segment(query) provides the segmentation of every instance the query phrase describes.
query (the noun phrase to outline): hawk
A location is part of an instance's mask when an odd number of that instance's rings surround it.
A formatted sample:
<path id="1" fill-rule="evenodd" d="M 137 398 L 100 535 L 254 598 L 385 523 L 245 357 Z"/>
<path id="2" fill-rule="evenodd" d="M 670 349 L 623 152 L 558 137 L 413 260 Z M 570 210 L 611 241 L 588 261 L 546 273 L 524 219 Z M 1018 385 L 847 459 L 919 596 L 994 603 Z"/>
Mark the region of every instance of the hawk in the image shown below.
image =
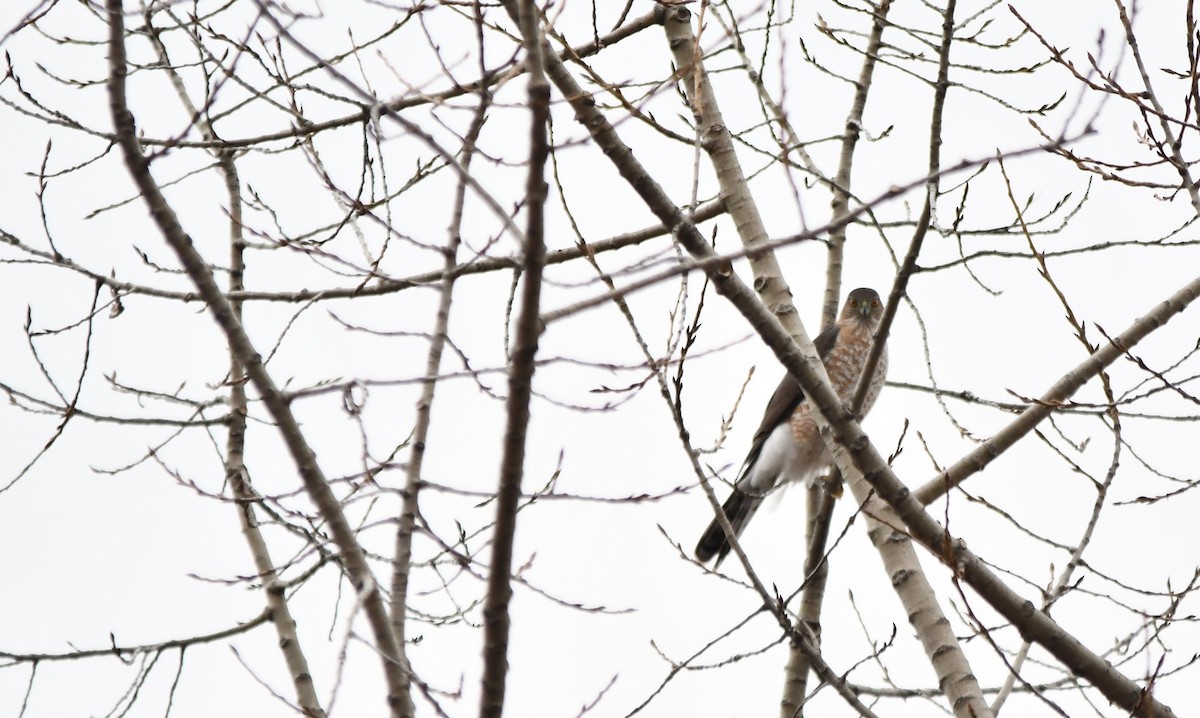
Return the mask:
<path id="1" fill-rule="evenodd" d="M 813 410 L 795 379 L 787 373 L 772 396 L 732 493 L 722 507 L 735 532 L 739 536 L 767 494 L 788 482 L 802 481 L 811 486 L 823 468 L 830 464 L 831 459 L 812 414 Z M 871 288 L 857 288 L 849 294 L 836 323 L 820 334 L 814 343 L 834 389 L 842 402 L 850 402 L 865 365 L 883 310 L 879 295 Z M 716 557 L 718 566 L 732 548 L 715 518 L 705 531 L 695 549 L 695 556 L 702 563 Z M 877 398 L 887 373 L 886 345 L 868 387 L 862 411 L 865 416 Z"/>

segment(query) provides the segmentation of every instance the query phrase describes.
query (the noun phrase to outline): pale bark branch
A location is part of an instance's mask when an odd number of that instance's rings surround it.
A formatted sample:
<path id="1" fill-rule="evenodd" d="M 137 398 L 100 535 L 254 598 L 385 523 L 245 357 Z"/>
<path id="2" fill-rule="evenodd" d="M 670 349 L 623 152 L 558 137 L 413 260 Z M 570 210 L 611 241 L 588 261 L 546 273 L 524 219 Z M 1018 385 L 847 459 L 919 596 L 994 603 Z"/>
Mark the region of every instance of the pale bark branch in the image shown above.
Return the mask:
<path id="1" fill-rule="evenodd" d="M 1200 276 L 1134 323 L 1111 342 L 1094 351 L 1087 359 L 1062 377 L 1006 427 L 913 492 L 914 497 L 923 504 L 930 504 L 979 471 L 1028 433 L 1085 384 L 1148 335 L 1185 308 L 1200 290 Z M 1145 90 L 1145 96 L 1151 101 L 1170 150 L 1170 162 L 1178 174 L 1196 215 L 1200 217 L 1200 189 L 1192 178 L 1188 164 L 1179 151 L 1179 145 L 1151 84 L 1127 15 L 1120 1 L 1115 1 L 1131 52 L 1138 66 Z"/>
<path id="2" fill-rule="evenodd" d="M 587 129 L 596 143 L 649 208 L 664 224 L 673 228 L 673 233 L 689 252 L 697 258 L 718 293 L 730 297 L 737 307 L 752 306 L 757 314 L 752 322 L 756 327 L 764 322 L 777 328 L 781 326 L 775 316 L 766 310 L 755 294 L 736 277 L 728 263 L 720 259 L 683 212 L 666 194 L 634 156 L 632 150 L 620 140 L 613 127 L 596 107 L 595 102 L 578 84 L 563 64 L 546 54 L 546 70 L 549 77 L 576 112 L 576 119 Z M 788 620 L 778 597 L 774 597 L 757 578 L 739 545 L 723 512 L 717 511 L 716 516 L 757 590 L 779 622 L 782 630 L 809 649 L 808 657 L 814 668 L 851 705 L 863 715 L 871 715 L 870 711 L 848 688 L 845 683 L 824 661 L 807 633 L 798 633 Z M 714 509 L 719 509 L 719 503 L 707 482 L 700 483 Z M 824 367 L 816 359 L 816 371 L 824 375 Z M 689 453 L 695 465 L 695 455 Z"/>
<path id="3" fill-rule="evenodd" d="M 325 715 L 319 700 L 284 589 L 256 515 L 255 506 L 259 499 L 253 491 L 244 459 L 248 403 L 245 389 L 246 377 L 238 358 L 231 348 L 230 357 L 230 415 L 226 447 L 226 479 L 237 500 L 238 516 L 259 577 L 262 583 L 270 613 L 296 694 L 297 703 L 308 717 L 321 718 Z M 230 204 L 230 256 L 229 291 L 243 290 L 245 265 L 244 258 L 245 243 L 242 234 L 241 185 L 232 153 L 219 150 L 218 165 L 226 183 Z M 229 305 L 234 318 L 239 324 L 242 320 L 242 301 L 232 300 Z"/>
<path id="4" fill-rule="evenodd" d="M 733 222 L 747 254 L 754 277 L 754 286 L 762 301 L 796 339 L 799 345 L 815 359 L 816 353 L 796 311 L 791 290 L 784 278 L 774 252 L 769 245 L 769 238 L 736 153 L 730 130 L 726 125 L 715 94 L 703 65 L 703 53 L 697 37 L 693 34 L 691 21 L 692 13 L 685 7 L 675 7 L 664 12 L 663 24 L 679 78 L 696 120 L 701 145 L 709 157 L 716 175 L 723 204 Z"/>
<path id="5" fill-rule="evenodd" d="M 1174 715 L 1172 711 L 1102 658 L 1091 651 L 1044 613 L 1009 588 L 960 541 L 953 538 L 940 523 L 930 516 L 894 473 L 863 432 L 851 413 L 841 406 L 833 389 L 813 374 L 779 328 L 764 324 L 763 338 L 789 370 L 797 376 L 809 398 L 828 420 L 832 433 L 834 458 L 840 470 L 847 475 L 859 475 L 895 511 L 912 536 L 948 566 L 1025 636 L 1040 645 L 1076 675 L 1094 685 L 1106 698 L 1137 716 L 1164 718 Z M 1187 295 L 1173 297 L 1170 303 L 1187 303 L 1200 294 L 1200 278 L 1186 287 Z"/>
<path id="6" fill-rule="evenodd" d="M 851 192 L 852 172 L 856 146 L 863 129 L 862 123 L 882 40 L 883 31 L 887 25 L 887 15 L 893 0 L 882 0 L 875 8 L 873 15 L 874 19 L 866 47 L 850 110 L 845 121 L 837 171 L 833 181 L 831 208 L 832 219 L 836 220 L 845 215 L 848 209 Z M 831 326 L 835 321 L 840 300 L 844 247 L 846 239 L 846 227 L 844 225 L 830 233 L 825 292 L 822 307 L 822 328 Z"/>
<path id="7" fill-rule="evenodd" d="M 897 513 L 912 536 L 946 564 L 1025 636 L 1041 646 L 1079 677 L 1091 683 L 1109 700 L 1139 717 L 1167 718 L 1174 715 L 1172 711 L 1102 658 L 1091 651 L 1044 613 L 1009 588 L 977 557 L 930 516 L 894 473 L 863 432 L 851 413 L 842 405 L 828 381 L 814 372 L 778 325 L 771 321 L 763 309 L 733 290 L 724 293 L 753 325 L 779 359 L 800 382 L 808 398 L 828 421 L 832 432 L 834 460 L 845 475 L 859 474 Z M 1200 295 L 1199 277 L 1166 302 L 1165 306 L 1181 308 Z"/>
<path id="8" fill-rule="evenodd" d="M 445 250 L 445 269 L 442 276 L 434 329 L 431 336 L 421 394 L 415 406 L 416 419 L 412 433 L 410 453 L 406 468 L 403 500 L 396 533 L 391 588 L 391 623 L 398 643 L 405 644 L 407 639 L 408 599 L 412 568 L 412 547 L 419 509 L 419 498 L 422 485 L 422 470 L 443 351 L 449 336 L 448 332 L 451 304 L 456 281 L 457 252 L 460 245 L 464 203 L 466 195 L 466 183 L 458 182 L 456 188 L 448 241 Z M 469 169 L 477 140 L 485 122 L 487 109 L 491 103 L 490 93 L 485 87 L 480 89 L 480 101 L 465 140 L 461 163 L 464 169 Z"/>
<path id="9" fill-rule="evenodd" d="M 926 505 L 938 500 L 953 488 L 984 468 L 1053 413 L 1079 389 L 1139 342 L 1182 311 L 1200 295 L 1200 276 L 1198 276 L 1132 324 L 1111 342 L 1103 345 L 1082 362 L 1060 378 L 1007 426 L 911 493 L 916 501 Z"/>
<path id="10" fill-rule="evenodd" d="M 236 356 L 230 351 L 229 400 L 230 409 L 226 444 L 225 467 L 226 482 L 236 499 L 239 521 L 265 594 L 268 609 L 295 692 L 297 705 L 309 718 L 322 718 L 326 715 L 319 700 L 286 595 L 286 590 L 260 527 L 255 507 L 259 500 L 254 491 L 244 462 L 248 407 L 245 385 L 246 377 Z M 245 248 L 241 181 L 232 151 L 214 150 L 218 171 L 224 182 L 228 201 L 230 257 L 228 293 L 244 290 Z M 179 99 L 192 116 L 198 118 L 196 125 L 207 140 L 219 139 L 211 124 L 191 100 L 184 83 L 171 59 L 148 10 L 143 10 L 143 16 L 148 35 Z M 231 311 L 238 322 L 242 321 L 242 300 L 230 300 Z"/>
<path id="11" fill-rule="evenodd" d="M 838 168 L 832 186 L 831 213 L 835 223 L 848 215 L 854 153 L 862 128 L 862 122 L 891 1 L 884 0 L 875 8 L 874 17 L 850 110 L 845 123 Z M 822 607 L 828 573 L 828 562 L 823 560 L 828 531 L 835 503 L 829 493 L 814 485 L 808 489 L 806 508 L 809 519 L 806 523 L 806 581 L 796 620 L 813 627 L 819 636 Z M 822 330 L 835 322 L 841 293 L 844 247 L 848 223 L 842 223 L 829 234 L 825 292 L 821 315 Z M 784 691 L 781 700 L 781 718 L 801 715 L 803 701 L 807 690 L 807 663 L 793 645 L 785 669 Z M 894 296 L 890 297 L 851 406 L 860 407 L 865 397 L 869 381 L 882 354 L 891 318 L 895 314 Z M 893 296 L 898 292 L 899 277 L 893 288 Z M 836 476 L 832 480 L 839 483 L 842 478 Z"/>
<path id="12" fill-rule="evenodd" d="M 1114 702 L 1141 715 L 1160 717 L 1171 716 L 1172 712 L 1084 646 L 1008 588 L 963 546 L 951 544 L 952 555 L 943 554 L 945 531 L 915 503 L 836 396 L 820 364 L 812 367 L 774 317 L 736 276 L 731 267 L 714 262 L 705 269 L 719 294 L 727 298 L 760 335 L 788 370 L 797 378 L 821 416 L 827 418 L 835 440 L 835 458 L 843 474 L 854 469 L 865 475 L 882 498 L 898 508 L 898 512 L 915 537 L 954 567 L 962 567 L 963 578 L 1022 632 L 1035 637 L 1036 641 Z M 559 65 L 548 61 L 547 72 L 576 110 L 576 115 L 624 178 L 661 220 L 676 227 L 676 235 L 688 251 L 707 261 L 714 255 L 709 245 L 617 137 L 610 124 Z M 1200 279 L 1192 295 L 1200 294 Z"/>
<path id="13" fill-rule="evenodd" d="M 409 670 L 407 662 L 393 636 L 382 597 L 356 536 L 287 403 L 271 377 L 229 302 L 215 282 L 211 268 L 197 250 L 153 178 L 148 162 L 138 141 L 135 122 L 126 100 L 127 68 L 122 0 L 106 0 L 109 25 L 109 73 L 108 92 L 114 130 L 129 172 L 163 237 L 173 250 L 227 338 L 231 353 L 242 366 L 261 397 L 264 405 L 277 425 L 308 494 L 326 521 L 339 552 L 342 566 L 359 596 L 379 650 L 388 687 L 388 703 L 391 714 L 397 718 L 407 718 L 413 715 L 414 707 L 404 687 Z"/>

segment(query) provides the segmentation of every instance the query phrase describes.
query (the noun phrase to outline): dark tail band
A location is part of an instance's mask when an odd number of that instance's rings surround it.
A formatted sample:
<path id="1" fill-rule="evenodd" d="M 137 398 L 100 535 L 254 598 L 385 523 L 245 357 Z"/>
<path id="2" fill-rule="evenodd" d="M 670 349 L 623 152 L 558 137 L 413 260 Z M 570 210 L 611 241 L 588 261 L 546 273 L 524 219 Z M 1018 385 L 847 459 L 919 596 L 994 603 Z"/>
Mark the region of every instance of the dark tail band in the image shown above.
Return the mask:
<path id="1" fill-rule="evenodd" d="M 762 496 L 748 494 L 736 488 L 723 505 L 723 509 L 734 531 L 735 536 L 740 536 L 745 526 L 762 501 Z M 695 549 L 695 558 L 703 564 L 716 556 L 715 566 L 719 566 L 731 549 L 730 545 L 718 521 L 714 518 L 703 534 Z"/>

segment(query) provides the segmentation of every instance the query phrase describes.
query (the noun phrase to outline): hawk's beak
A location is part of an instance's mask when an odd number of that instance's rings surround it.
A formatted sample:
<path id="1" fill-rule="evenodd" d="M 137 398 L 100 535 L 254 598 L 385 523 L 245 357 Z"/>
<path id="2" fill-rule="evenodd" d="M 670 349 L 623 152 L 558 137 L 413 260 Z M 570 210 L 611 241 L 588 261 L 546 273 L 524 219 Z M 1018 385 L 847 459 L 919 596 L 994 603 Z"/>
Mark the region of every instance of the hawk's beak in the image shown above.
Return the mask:
<path id="1" fill-rule="evenodd" d="M 869 319 L 872 313 L 872 303 L 864 302 L 859 305 L 858 309 L 861 316 L 863 320 Z"/>

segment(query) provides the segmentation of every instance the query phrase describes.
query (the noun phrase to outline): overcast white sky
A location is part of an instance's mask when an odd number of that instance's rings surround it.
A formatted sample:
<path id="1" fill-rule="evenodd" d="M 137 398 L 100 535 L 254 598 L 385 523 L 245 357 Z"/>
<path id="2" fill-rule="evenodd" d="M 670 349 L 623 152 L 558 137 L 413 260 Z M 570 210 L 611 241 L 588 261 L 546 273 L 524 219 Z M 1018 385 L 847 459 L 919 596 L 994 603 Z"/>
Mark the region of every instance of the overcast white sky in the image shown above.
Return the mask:
<path id="1" fill-rule="evenodd" d="M 599 498 L 688 490 L 651 503 L 544 500 L 522 511 L 515 557 L 530 583 L 566 601 L 613 612 L 579 611 L 518 588 L 514 604 L 508 716 L 571 716 L 613 683 L 591 716 L 626 716 L 687 657 L 756 611 L 760 604 L 733 560 L 722 568 L 734 581 L 712 577 L 682 559 L 711 517 L 654 383 L 612 411 L 595 411 L 617 397 L 595 390 L 638 382 L 645 374 L 558 361 L 538 373 L 525 488 L 545 485 L 561 462 L 558 490 Z M 230 581 L 254 571 L 232 507 L 177 481 L 152 460 L 114 476 L 108 472 L 139 461 L 174 430 L 74 421 L 44 458 L 0 500 L 0 652 L 50 652 L 156 642 L 230 627 L 261 612 L 261 593 Z M 916 275 L 909 290 L 925 323 L 938 383 L 1002 403 L 1040 394 L 1085 356 L 1031 260 L 982 260 L 960 269 Z M 269 366 L 278 383 L 299 386 L 354 377 L 397 381 L 421 376 L 427 343 L 422 337 L 383 340 L 344 330 L 330 316 L 381 330 L 419 332 L 431 327 L 434 291 L 417 289 L 378 299 L 248 307 L 247 324 L 264 355 L 294 319 Z M 97 319 L 81 405 L 99 414 L 183 417 L 181 409 L 114 392 L 104 379 L 206 399 L 227 370 L 222 337 L 200 305 L 129 296 L 120 317 Z M 165 268 L 177 265 L 138 202 L 88 218 L 134 191 L 115 152 L 51 185 L 45 197 L 57 250 L 82 265 L 138 282 L 184 290 L 187 279 L 154 272 L 133 249 Z M 754 372 L 726 443 L 704 460 L 731 481 L 781 370 L 735 311 L 710 294 L 695 357 L 686 367 L 685 414 L 696 447 L 712 447 L 750 369 Z M 847 671 L 895 632 L 895 645 L 883 656 L 890 680 L 904 688 L 931 688 L 935 682 L 860 520 L 847 528 L 833 555 L 824 619 L 824 651 L 835 669 Z M 1080 319 L 1116 333 L 1195 276 L 1197 251 L 1116 249 L 1050 262 Z M 1097 570 L 1151 591 L 1186 584 L 1194 569 L 1196 496 L 1148 506 L 1114 506 L 1104 513 L 1090 555 Z M 251 673 L 286 695 L 291 690 L 269 626 L 188 651 L 172 717 L 289 715 Z M 21 333 L 29 312 L 35 329 L 71 324 L 88 312 L 92 282 L 0 247 L 0 383 L 54 400 Z M 1071 546 L 1092 508 L 1091 485 L 1032 436 L 968 484 L 1031 530 Z M 895 70 L 880 70 L 866 115 L 854 177 L 856 193 L 867 198 L 925 174 L 930 89 Z M 504 406 L 467 378 L 440 385 L 425 472 L 428 480 L 476 492 L 495 487 Z M 48 167 L 61 170 L 101 153 L 107 143 L 0 108 L 0 229 L 47 250 L 34 177 L 53 137 Z M 759 716 L 776 714 L 787 650 L 777 645 L 716 669 L 683 671 L 642 715 Z M 821 3 L 801 3 L 785 44 L 786 73 L 772 66 L 766 84 L 785 83 L 788 114 L 805 138 L 836 134 L 846 116 L 847 87 L 801 62 L 797 35 L 832 69 L 856 75 L 857 60 L 811 30 L 818 10 L 832 22 L 845 15 Z M 909 424 L 896 472 L 914 487 L 973 447 L 928 394 L 891 387 L 864 424 L 878 447 L 890 453 Z M 1041 250 L 1162 237 L 1195 216 L 1188 204 L 1098 182 L 1063 234 L 1035 238 Z M 62 76 L 98 82 L 105 74 L 103 46 L 67 47 L 24 31 L 3 45 L 28 89 L 99 128 L 110 127 L 103 87 L 65 88 L 38 75 L 39 64 Z M 580 142 L 558 156 L 568 201 L 588 241 L 651 225 L 652 218 L 593 146 Z M 27 717 L 104 715 L 121 700 L 134 671 L 116 658 L 38 665 Z M 278 211 L 283 230 L 296 233 L 337 218 L 339 210 L 300 155 L 252 155 L 243 160 L 244 180 Z M 454 717 L 476 713 L 481 631 L 461 625 L 410 629 L 424 639 L 410 650 L 419 674 L 435 688 L 464 693 L 444 703 Z M 943 164 L 1038 143 L 1027 121 L 977 94 L 955 90 L 948 101 Z M 1067 559 L 957 496 L 950 528 L 996 566 L 1042 586 Z M 501 368 L 509 274 L 462 278 L 449 333 L 476 370 Z M 789 491 L 758 515 L 743 543 L 761 578 L 787 595 L 802 579 L 803 496 Z M 297 593 L 294 606 L 319 693 L 330 696 L 350 601 L 328 569 Z M 551 326 L 539 355 L 624 367 L 642 361 L 623 318 L 609 304 Z M 1119 47 L 1113 7 L 1104 3 L 1015 1 L 1013 6 L 1079 63 L 1107 27 L 1105 63 Z M 362 470 L 362 439 L 334 394 L 294 406 L 329 476 Z M 505 204 L 521 198 L 523 152 L 525 114 L 500 107 L 485 134 L 478 178 Z M 225 205 L 217 175 L 209 171 L 169 189 L 168 196 L 207 256 L 224 262 Z M 1036 214 L 1087 192 L 1087 179 L 1059 158 L 1038 154 L 1008 163 L 1015 194 Z M 1068 98 L 1038 123 L 1058 133 L 1079 89 L 1066 72 L 1053 67 L 1029 77 L 955 75 L 1024 108 Z M 1129 419 L 1125 439 L 1161 472 L 1195 479 L 1195 424 Z M 443 242 L 454 180 L 444 172 L 395 203 L 393 221 L 421 243 Z M 54 433 L 58 419 L 0 405 L 0 486 L 14 478 Z M 160 453 L 164 463 L 206 491 L 220 491 L 223 432 L 189 429 Z M 661 30 L 653 28 L 600 55 L 595 64 L 607 79 L 660 79 L 671 61 Z M 372 386 L 364 415 L 377 458 L 410 434 L 416 388 Z M 674 198 L 688 200 L 692 153 L 626 121 L 620 132 Z M 248 287 L 278 290 L 348 284 L 303 257 L 259 250 L 249 259 Z M 1144 3 L 1138 21 L 1150 68 L 1183 68 L 1185 33 L 1179 3 Z M 1130 614 L 1081 597 L 1060 603 L 1054 615 L 1100 653 L 1137 624 Z M 353 640 L 333 715 L 385 715 L 377 660 Z M 779 252 L 807 329 L 815 336 L 825 269 L 825 247 L 810 242 Z M 298 32 L 308 43 L 332 51 L 382 28 L 389 11 L 355 3 Z M 876 232 L 853 229 L 843 287 L 890 288 L 893 266 Z M 433 91 L 447 86 L 416 29 L 406 29 L 378 47 L 405 80 Z M 252 426 L 252 473 L 263 494 L 299 490 L 294 468 L 267 425 Z M 890 345 L 891 381 L 929 384 L 920 330 L 910 309 L 901 308 Z M 134 109 L 148 136 L 165 137 L 187 120 L 165 84 L 134 80 Z M 446 537 L 487 525 L 494 509 L 473 497 L 429 493 L 426 517 Z M 802 229 L 784 173 L 771 168 L 751 185 L 773 237 Z M 1135 116 L 1112 100 L 1080 149 L 1128 159 L 1136 152 Z M 654 351 L 665 346 L 678 283 L 632 295 L 631 306 Z M 1161 369 L 1196 345 L 1200 321 L 1191 309 L 1148 340 L 1139 351 Z M 1010 222 L 1012 208 L 994 165 L 972 184 L 968 227 Z M 1072 442 L 1096 441 L 1072 459 L 1101 476 L 1112 454 L 1111 437 L 1095 419 L 1067 418 L 1058 425 Z M 696 662 L 709 667 L 778 641 L 773 619 L 762 614 Z M 78 375 L 84 334 L 78 330 L 37 343 L 49 374 L 69 389 Z M 581 266 L 550 268 L 544 305 L 552 310 L 601 291 L 593 275 Z M 474 77 L 468 25 L 430 12 L 430 27 L 460 77 Z M 731 71 L 715 78 L 728 125 L 741 129 L 758 121 L 757 106 L 744 79 Z M 348 187 L 355 184 L 362 136 L 350 128 L 320 141 L 323 158 Z M 180 654 L 164 653 L 129 716 L 162 716 Z M 1127 455 L 1111 493 L 1116 503 L 1174 487 Z M 102 40 L 104 28 L 81 6 L 62 4 L 45 26 L 76 39 Z M 429 150 L 386 127 L 390 182 L 402 182 Z M 993 434 L 1010 415 L 950 401 L 954 417 L 977 438 Z M 0 669 L 0 716 L 20 711 L 30 668 Z M 1158 696 L 1182 716 L 1200 697 L 1188 672 L 1159 686 Z M 441 263 L 437 253 L 405 245 L 384 269 L 403 277 Z M 482 248 L 498 223 L 473 201 L 463 236 L 469 247 Z M 966 647 L 984 684 L 995 686 L 1004 667 L 978 639 Z M 178 152 L 155 166 L 161 182 L 205 165 L 203 154 Z M 588 3 L 563 4 L 561 26 L 575 43 L 585 41 Z M 611 271 L 666 250 L 661 240 L 599 258 Z M 959 256 L 955 239 L 931 235 L 919 264 L 931 267 Z M 280 115 L 263 112 L 230 125 L 231 136 L 286 128 Z M 662 123 L 686 134 L 679 101 L 665 92 L 649 108 Z M 964 605 L 940 565 L 924 561 L 951 616 Z M 1196 652 L 1200 638 L 1188 626 L 1171 635 L 1169 666 Z M 827 193 L 804 189 L 803 216 L 814 225 L 828 217 Z M 553 250 L 575 243 L 562 211 L 554 209 L 548 241 Z M 898 0 L 895 18 L 938 28 L 922 4 Z M 938 715 L 928 701 L 883 704 L 887 716 Z M 881 221 L 899 221 L 921 198 L 914 191 L 880 210 Z M 1003 62 L 1014 68 L 1045 58 L 1028 37 Z M 555 138 L 584 139 L 568 108 L 556 109 Z M 1001 7 L 985 37 L 995 41 L 1016 32 L 1016 21 Z M 0 5 L 0 28 L 7 29 L 35 5 L 22 1 Z M 964 249 L 1024 249 L 1011 238 L 970 238 Z M 1146 377 L 1126 362 L 1113 372 L 1118 394 Z M 483 583 L 461 577 L 453 592 L 465 604 L 483 595 Z M 386 523 L 366 531 L 368 545 L 389 552 L 392 528 Z M 1141 410 L 1186 415 L 1188 402 L 1165 397 Z M 828 142 L 810 150 L 826 173 L 836 166 L 836 147 Z M 1046 706 L 1020 697 L 1006 710 L 1015 715 L 1045 715 Z M 356 517 L 383 521 L 397 505 L 388 497 Z M 382 71 L 373 78 L 384 96 L 402 94 L 404 85 Z M 868 661 L 851 678 L 881 687 L 880 670 Z M 500 103 L 521 101 L 524 84 L 515 80 L 496 95 Z M 1136 609 L 1161 610 L 1163 601 L 1122 591 Z M 447 107 L 438 118 L 461 130 L 469 113 Z M 843 498 L 832 531 L 840 535 L 855 507 Z M 737 245 L 731 223 L 720 220 L 718 249 Z M 836 698 L 822 696 L 822 715 L 850 715 Z M 446 610 L 443 593 L 418 599 L 424 611 Z M 479 381 L 503 394 L 503 374 L 485 370 Z M 700 196 L 711 197 L 716 185 L 702 160 Z M 275 533 L 279 562 L 290 558 L 288 537 Z M 970 592 L 971 608 L 991 624 L 994 615 Z M 741 157 L 750 172 L 766 162 L 748 150 Z M 1113 588 L 1090 575 L 1083 588 L 1104 593 Z M 953 221 L 955 195 L 938 213 L 944 225 Z M 350 232 L 338 250 L 359 262 Z M 346 112 L 313 102 L 316 118 Z M 1152 668 L 1140 659 L 1124 670 L 1135 677 Z M 692 277 L 688 305 L 694 311 L 701 281 Z M 903 252 L 909 229 L 887 234 Z M 420 589 L 437 591 L 437 577 L 425 572 Z M 1166 96 L 1177 106 L 1185 88 L 1176 82 Z M 1031 586 L 1014 578 L 1012 587 L 1037 600 Z M 391 471 L 380 482 L 396 488 L 403 474 Z M 413 114 L 445 140 L 423 109 Z M 601 7 L 601 25 L 612 25 L 614 10 Z M 488 252 L 512 253 L 509 237 Z M 1081 396 L 1102 398 L 1094 381 Z M 960 18 L 983 7 L 966 1 Z M 9 79 L 0 94 L 17 98 Z"/>

